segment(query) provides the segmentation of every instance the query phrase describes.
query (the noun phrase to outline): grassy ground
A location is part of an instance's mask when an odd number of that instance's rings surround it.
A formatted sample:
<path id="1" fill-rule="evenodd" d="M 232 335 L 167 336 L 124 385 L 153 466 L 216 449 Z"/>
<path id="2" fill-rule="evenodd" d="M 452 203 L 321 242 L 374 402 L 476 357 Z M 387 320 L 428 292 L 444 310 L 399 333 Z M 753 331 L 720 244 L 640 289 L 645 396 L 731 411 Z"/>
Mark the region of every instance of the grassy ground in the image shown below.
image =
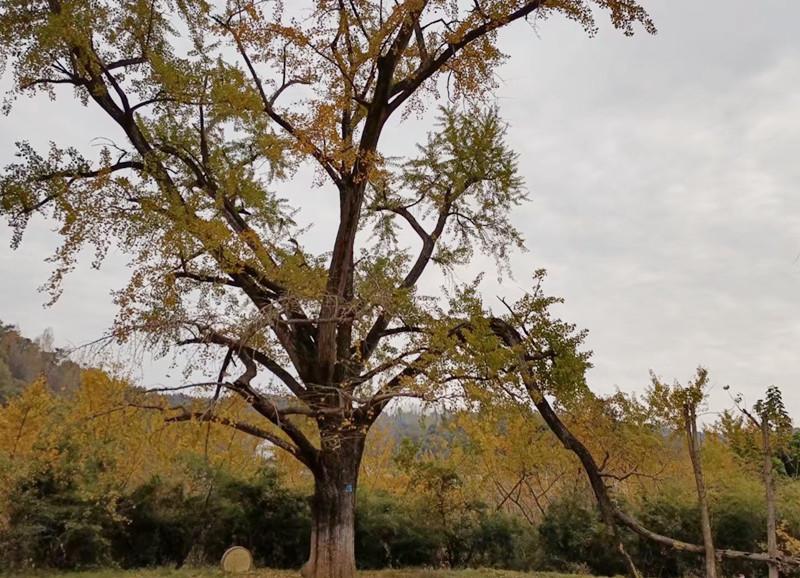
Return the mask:
<path id="1" fill-rule="evenodd" d="M 251 573 L 234 575 L 227 574 L 215 569 L 184 569 L 180 570 L 166 569 L 136 570 L 125 571 L 108 569 L 104 570 L 70 573 L 49 573 L 41 571 L 9 575 L 20 578 L 225 578 L 229 577 L 248 578 L 297 578 L 299 573 L 291 571 L 258 570 Z M 542 572 L 532 573 L 524 573 L 486 569 L 454 570 L 389 570 L 359 573 L 359 578 L 588 578 L 582 576 Z"/>

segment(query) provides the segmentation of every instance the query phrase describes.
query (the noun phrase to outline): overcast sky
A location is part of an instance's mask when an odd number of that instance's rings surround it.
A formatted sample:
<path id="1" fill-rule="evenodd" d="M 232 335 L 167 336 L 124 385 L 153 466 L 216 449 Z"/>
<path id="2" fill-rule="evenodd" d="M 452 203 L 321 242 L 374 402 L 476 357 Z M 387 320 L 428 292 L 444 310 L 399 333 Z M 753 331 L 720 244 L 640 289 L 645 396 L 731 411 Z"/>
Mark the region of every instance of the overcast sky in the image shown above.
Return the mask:
<path id="1" fill-rule="evenodd" d="M 800 366 L 797 348 L 800 338 L 800 53 L 800 3 L 795 0 L 644 0 L 659 28 L 659 35 L 626 38 L 604 26 L 596 38 L 588 39 L 576 25 L 554 19 L 535 25 L 520 24 L 503 34 L 501 43 L 512 59 L 500 70 L 497 97 L 532 200 L 514 213 L 514 220 L 526 236 L 529 252 L 513 257 L 514 279 L 498 285 L 490 274 L 484 287 L 487 295 L 518 296 L 535 268 L 549 269 L 548 291 L 567 298 L 560 314 L 590 331 L 589 346 L 595 351 L 590 381 L 596 392 L 643 390 L 650 368 L 666 379 L 687 380 L 699 363 L 709 368 L 714 385 L 711 408 L 722 409 L 731 405 L 721 386 L 729 384 L 752 404 L 770 384 L 780 385 L 794 418 L 800 421 Z M 44 262 L 58 240 L 46 222 L 36 221 L 17 252 L 0 247 L 0 320 L 18 325 L 30 337 L 51 326 L 58 344 L 78 344 L 102 336 L 115 315 L 109 292 L 126 281 L 125 257 L 114 253 L 99 272 L 82 266 L 66 281 L 64 297 L 50 309 L 42 308 L 47 297 L 36 290 L 46 279 L 51 266 Z M 43 148 L 50 139 L 86 148 L 93 137 L 108 133 L 105 121 L 65 99 L 56 103 L 41 98 L 18 103 L 11 117 L 0 119 L 0 163 L 11 161 L 14 140 L 27 139 Z M 302 216 L 317 225 L 316 239 L 323 239 L 331 224 L 332 193 L 308 190 L 301 174 L 285 193 L 308 205 L 308 194 L 316 198 Z M 412 121 L 402 130 L 387 134 L 387 150 L 406 150 L 423 135 L 427 122 Z M 174 383 L 163 365 L 146 365 L 141 376 L 145 384 Z M 492 268 L 491 262 L 478 260 L 462 276 Z M 10 231 L 0 224 L 0 241 L 7 248 Z"/>

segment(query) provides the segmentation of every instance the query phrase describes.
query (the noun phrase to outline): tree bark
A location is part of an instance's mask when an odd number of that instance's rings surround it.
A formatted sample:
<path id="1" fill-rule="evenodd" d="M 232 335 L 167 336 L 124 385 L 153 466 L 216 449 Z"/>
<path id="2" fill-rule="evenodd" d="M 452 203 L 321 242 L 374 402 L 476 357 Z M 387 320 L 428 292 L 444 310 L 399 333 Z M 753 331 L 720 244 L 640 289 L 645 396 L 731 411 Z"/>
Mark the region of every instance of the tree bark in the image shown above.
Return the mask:
<path id="1" fill-rule="evenodd" d="M 770 557 L 774 560 L 778 556 L 776 511 L 774 482 L 769 420 L 766 416 L 761 419 L 761 429 L 763 445 L 763 476 L 765 488 L 767 511 L 767 551 Z M 777 565 L 771 561 L 768 565 L 768 574 L 769 578 L 779 578 L 779 570 Z"/>
<path id="2" fill-rule="evenodd" d="M 300 571 L 303 578 L 354 578 L 356 573 L 355 550 L 355 503 L 358 474 L 364 446 L 365 434 L 358 432 L 327 432 L 322 430 L 322 447 L 315 472 L 315 490 L 312 502 L 312 525 L 309 558 Z"/>
<path id="3" fill-rule="evenodd" d="M 687 439 L 687 446 L 691 461 L 696 485 L 696 489 L 701 517 L 701 525 L 705 555 L 706 578 L 717 578 L 717 566 L 716 555 L 712 532 L 708 500 L 702 466 L 695 408 L 687 402 L 684 408 L 684 427 Z"/>

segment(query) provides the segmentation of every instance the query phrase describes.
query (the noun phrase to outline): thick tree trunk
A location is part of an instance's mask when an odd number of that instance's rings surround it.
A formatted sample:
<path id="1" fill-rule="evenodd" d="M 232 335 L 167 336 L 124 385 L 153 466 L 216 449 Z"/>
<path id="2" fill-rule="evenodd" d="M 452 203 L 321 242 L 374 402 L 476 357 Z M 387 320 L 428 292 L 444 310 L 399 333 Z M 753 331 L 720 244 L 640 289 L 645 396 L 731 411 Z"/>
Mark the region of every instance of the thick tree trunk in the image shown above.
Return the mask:
<path id="1" fill-rule="evenodd" d="M 765 488 L 767 511 L 767 551 L 769 555 L 773 560 L 777 558 L 779 553 L 777 542 L 777 528 L 774 481 L 769 421 L 766 417 L 762 417 L 761 422 L 761 429 L 763 445 L 763 476 Z M 770 578 L 779 578 L 779 571 L 778 567 L 774 562 L 770 562 L 768 566 L 769 570 L 768 574 Z"/>
<path id="2" fill-rule="evenodd" d="M 710 514 L 706 488 L 702 467 L 699 439 L 695 409 L 687 403 L 684 409 L 684 425 L 687 438 L 687 446 L 691 461 L 696 484 L 696 489 L 701 517 L 701 525 L 705 554 L 705 560 L 706 578 L 717 578 L 717 563 L 710 518 Z"/>
<path id="3" fill-rule="evenodd" d="M 358 473 L 364 445 L 364 434 L 348 432 L 344 433 L 323 434 L 323 441 L 315 476 L 315 491 L 312 503 L 312 527 L 309 558 L 301 570 L 303 578 L 354 578 L 356 570 L 355 555 L 355 504 Z"/>

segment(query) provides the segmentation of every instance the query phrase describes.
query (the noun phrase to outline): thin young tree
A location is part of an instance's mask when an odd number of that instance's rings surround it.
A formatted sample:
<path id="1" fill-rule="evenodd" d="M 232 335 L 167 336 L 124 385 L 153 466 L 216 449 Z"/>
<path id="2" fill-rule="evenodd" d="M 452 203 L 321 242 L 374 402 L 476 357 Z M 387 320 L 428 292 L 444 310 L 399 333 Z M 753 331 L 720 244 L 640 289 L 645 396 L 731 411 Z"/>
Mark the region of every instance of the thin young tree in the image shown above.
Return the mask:
<path id="1" fill-rule="evenodd" d="M 525 196 L 513 153 L 503 142 L 504 128 L 496 111 L 443 112 L 435 133 L 409 159 L 387 159 L 384 152 L 390 118 L 426 109 L 445 88 L 454 102 L 479 102 L 493 93 L 496 71 L 506 57 L 497 47 L 498 32 L 516 22 L 560 15 L 579 22 L 592 35 L 596 30 L 593 9 L 608 13 L 614 26 L 630 35 L 638 24 L 653 33 L 653 23 L 635 0 L 308 0 L 301 2 L 235 0 L 0 0 L 0 64 L 9 67 L 13 81 L 6 112 L 16 97 L 44 93 L 56 99 L 73 98 L 105 115 L 113 131 L 95 156 L 55 143 L 45 152 L 21 141 L 17 162 L 8 166 L 0 184 L 2 210 L 15 230 L 13 245 L 18 246 L 31 214 L 42 213 L 59 223 L 63 242 L 54 255 L 55 271 L 47 286 L 54 300 L 85 246 L 94 247 L 98 266 L 110 246 L 130 255 L 132 280 L 115 295 L 120 310 L 113 331 L 120 340 L 143 334 L 154 349 L 168 352 L 178 346 L 202 348 L 220 364 L 208 384 L 246 400 L 264 423 L 224 422 L 265 439 L 306 465 L 314 475 L 313 526 L 306 576 L 347 578 L 354 574 L 354 497 L 366 433 L 387 404 L 401 396 L 432 397 L 436 388 L 458 379 L 447 360 L 461 338 L 454 317 L 460 310 L 435 303 L 417 288 L 422 275 L 436 266 L 447 269 L 467 263 L 477 249 L 504 263 L 509 249 L 522 241 L 507 215 Z M 296 212 L 328 194 L 337 202 L 335 230 L 322 251 L 312 252 Z M 290 204 L 281 189 L 304 162 L 315 166 L 319 188 Z M 179 412 L 170 418 L 220 421 L 211 407 L 199 412 Z M 292 403 L 277 403 L 267 392 L 267 379 L 293 397 Z"/>
<path id="2" fill-rule="evenodd" d="M 648 400 L 655 413 L 671 427 L 676 428 L 685 436 L 687 450 L 689 454 L 695 481 L 697 500 L 700 512 L 700 521 L 705 552 L 705 564 L 706 578 L 717 578 L 717 561 L 712 529 L 707 487 L 703 470 L 700 435 L 698 431 L 697 412 L 705 400 L 707 394 L 708 371 L 700 366 L 694 379 L 684 386 L 677 383 L 671 386 L 664 383 L 653 374 L 651 387 L 648 393 Z"/>
<path id="3" fill-rule="evenodd" d="M 767 542 L 767 551 L 773 559 L 777 560 L 780 554 L 778 546 L 777 525 L 777 515 L 774 466 L 777 451 L 781 445 L 785 445 L 792 433 L 792 421 L 785 408 L 780 390 L 775 386 L 770 386 L 767 390 L 765 398 L 757 401 L 754 405 L 752 411 L 741 405 L 742 398 L 740 394 L 733 399 L 740 411 L 754 428 L 760 438 L 761 470 L 764 487 L 767 512 L 766 528 Z M 773 561 L 768 565 L 768 572 L 769 578 L 778 578 L 780 574 L 780 565 Z"/>

